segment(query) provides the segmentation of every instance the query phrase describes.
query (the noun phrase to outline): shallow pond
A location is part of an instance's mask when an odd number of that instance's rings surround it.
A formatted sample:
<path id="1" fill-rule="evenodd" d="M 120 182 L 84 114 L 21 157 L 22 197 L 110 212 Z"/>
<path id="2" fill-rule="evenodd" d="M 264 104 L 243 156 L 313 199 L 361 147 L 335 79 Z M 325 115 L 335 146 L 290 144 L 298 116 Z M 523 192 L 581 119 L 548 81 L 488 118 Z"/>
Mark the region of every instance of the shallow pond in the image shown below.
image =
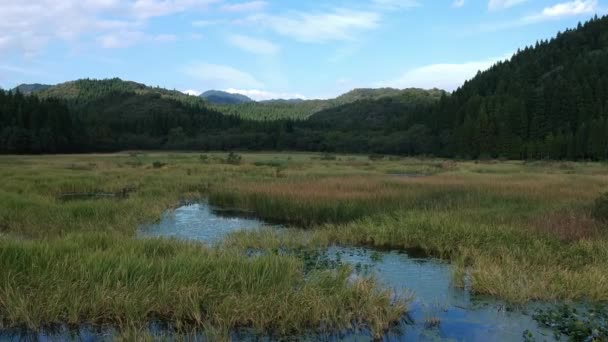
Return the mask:
<path id="1" fill-rule="evenodd" d="M 335 264 L 350 263 L 354 270 L 353 277 L 364 276 L 374 276 L 383 286 L 393 289 L 398 295 L 413 295 L 413 301 L 409 307 L 410 311 L 398 326 L 384 336 L 384 341 L 523 341 L 526 330 L 537 341 L 555 341 L 554 333 L 539 326 L 530 315 L 536 307 L 529 307 L 525 310 L 510 308 L 500 301 L 472 296 L 467 288 L 458 288 L 452 285 L 452 269 L 449 263 L 437 259 L 416 257 L 400 251 L 378 251 L 366 248 L 333 246 L 318 252 L 318 257 Z M 218 242 L 231 232 L 246 229 L 253 229 L 268 225 L 250 215 L 243 215 L 202 204 L 192 204 L 180 207 L 164 214 L 158 222 L 141 228 L 138 235 L 142 237 L 164 237 L 199 241 L 209 245 Z M 39 340 L 79 340 L 83 341 L 108 340 L 116 333 L 111 329 L 96 329 L 81 327 L 78 331 L 63 329 L 53 332 L 29 333 L 22 331 L 0 331 L 0 341 Z M 370 340 L 369 332 L 343 332 L 328 336 L 324 335 L 298 336 L 294 340 L 330 340 L 365 341 Z M 234 340 L 271 341 L 269 337 L 257 336 L 241 331 L 233 333 Z M 436 319 L 439 323 L 435 325 L 427 323 Z M 163 331 L 151 325 L 151 331 Z"/>

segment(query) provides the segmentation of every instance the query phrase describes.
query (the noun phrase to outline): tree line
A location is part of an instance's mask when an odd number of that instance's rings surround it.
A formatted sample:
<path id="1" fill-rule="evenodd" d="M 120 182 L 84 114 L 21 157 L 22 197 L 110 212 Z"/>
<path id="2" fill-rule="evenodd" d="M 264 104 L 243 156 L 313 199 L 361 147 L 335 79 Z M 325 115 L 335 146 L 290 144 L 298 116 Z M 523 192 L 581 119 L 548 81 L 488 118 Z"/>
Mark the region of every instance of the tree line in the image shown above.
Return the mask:
<path id="1" fill-rule="evenodd" d="M 312 114 L 316 102 L 255 104 L 230 107 L 209 107 L 203 100 L 172 91 L 119 80 L 81 80 L 50 88 L 34 96 L 26 96 L 17 92 L 0 91 L 0 153 L 37 153 L 111 151 L 123 149 L 294 150 L 422 155 L 469 158 L 552 159 L 608 159 L 608 17 L 594 18 L 586 23 L 519 51 L 508 61 L 499 62 L 488 70 L 480 73 L 451 94 L 436 90 L 362 90 L 331 101 L 331 105 L 323 104 Z M 268 111 L 264 121 L 256 116 L 264 114 L 265 107 Z"/>

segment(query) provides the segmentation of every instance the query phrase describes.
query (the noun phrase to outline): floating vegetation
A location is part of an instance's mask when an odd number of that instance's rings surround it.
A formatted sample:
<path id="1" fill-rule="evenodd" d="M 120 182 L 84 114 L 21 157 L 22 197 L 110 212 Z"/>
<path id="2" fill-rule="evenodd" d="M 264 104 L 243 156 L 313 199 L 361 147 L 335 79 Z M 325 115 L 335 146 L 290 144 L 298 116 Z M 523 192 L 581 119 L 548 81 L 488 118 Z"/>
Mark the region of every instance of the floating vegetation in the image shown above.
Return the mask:
<path id="1" fill-rule="evenodd" d="M 71 192 L 61 193 L 57 194 L 57 199 L 64 201 L 89 200 L 101 199 L 105 198 L 116 199 L 124 199 L 128 198 L 130 194 L 137 190 L 135 187 L 127 187 L 115 192 L 110 192 L 98 190 L 94 191 L 84 192 Z"/>
<path id="2" fill-rule="evenodd" d="M 591 308 L 577 308 L 573 306 L 564 304 L 556 307 L 544 309 L 539 309 L 533 318 L 541 324 L 554 330 L 557 338 L 561 334 L 567 335 L 571 341 L 608 341 L 608 305 L 597 305 Z"/>

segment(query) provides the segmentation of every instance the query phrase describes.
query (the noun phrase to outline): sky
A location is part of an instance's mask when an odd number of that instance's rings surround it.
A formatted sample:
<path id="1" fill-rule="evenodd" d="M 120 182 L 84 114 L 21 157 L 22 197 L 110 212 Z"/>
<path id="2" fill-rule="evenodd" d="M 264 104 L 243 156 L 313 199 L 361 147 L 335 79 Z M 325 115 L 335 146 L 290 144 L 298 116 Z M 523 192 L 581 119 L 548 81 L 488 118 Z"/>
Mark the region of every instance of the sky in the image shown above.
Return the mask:
<path id="1" fill-rule="evenodd" d="M 557 32 L 576 27 L 577 22 L 608 13 L 608 0 L 338 0 L 334 1 L 254 0 L 0 0 L 0 87 L 8 89 L 22 83 L 54 84 L 81 78 L 119 78 L 196 94 L 211 88 L 242 93 L 258 100 L 277 98 L 331 98 L 355 88 L 369 87 L 422 88 L 440 88 L 450 91 L 497 61 L 509 58 L 517 49 L 554 36 Z"/>

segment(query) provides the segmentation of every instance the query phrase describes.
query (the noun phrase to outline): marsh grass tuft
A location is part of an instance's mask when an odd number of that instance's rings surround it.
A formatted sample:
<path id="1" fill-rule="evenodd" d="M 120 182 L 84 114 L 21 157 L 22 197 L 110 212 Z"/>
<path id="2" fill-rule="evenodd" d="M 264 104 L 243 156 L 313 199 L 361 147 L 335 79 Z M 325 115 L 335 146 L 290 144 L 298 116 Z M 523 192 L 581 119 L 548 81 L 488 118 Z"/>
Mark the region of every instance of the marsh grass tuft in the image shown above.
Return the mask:
<path id="1" fill-rule="evenodd" d="M 597 219 L 605 223 L 608 223 L 608 191 L 597 198 L 594 204 L 593 211 L 593 216 Z"/>
<path id="2" fill-rule="evenodd" d="M 159 320 L 177 327 L 203 327 L 206 323 L 224 332 L 239 327 L 250 327 L 261 333 L 292 334 L 309 329 L 315 330 L 324 325 L 326 329 L 347 329 L 354 322 L 368 325 L 378 336 L 402 315 L 405 309 L 405 303 L 392 301 L 390 292 L 380 291 L 373 281 L 364 279 L 350 283 L 349 278 L 350 270 L 343 267 L 333 271 L 311 271 L 305 276 L 302 262 L 297 257 L 268 254 L 248 258 L 241 253 L 206 249 L 200 245 L 160 240 L 131 240 L 108 234 L 87 234 L 83 235 L 69 235 L 58 241 L 22 241 L 0 240 L 0 315 L 7 326 L 24 324 L 31 329 L 63 323 L 74 326 L 84 322 L 96 325 L 109 324 L 119 327 L 145 326 L 150 321 Z"/>

